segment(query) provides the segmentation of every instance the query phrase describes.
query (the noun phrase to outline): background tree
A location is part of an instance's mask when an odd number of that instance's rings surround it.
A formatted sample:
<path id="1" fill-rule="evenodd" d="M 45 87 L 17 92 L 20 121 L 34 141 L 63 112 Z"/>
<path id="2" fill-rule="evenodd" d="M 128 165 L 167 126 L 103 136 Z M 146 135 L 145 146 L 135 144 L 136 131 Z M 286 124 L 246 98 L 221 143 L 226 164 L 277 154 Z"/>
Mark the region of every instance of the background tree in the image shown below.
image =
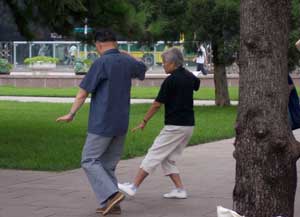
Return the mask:
<path id="1" fill-rule="evenodd" d="M 185 27 L 186 39 L 190 41 L 196 40 L 204 42 L 206 41 L 211 42 L 213 53 L 214 75 L 216 101 L 216 105 L 224 106 L 230 104 L 227 82 L 225 66 L 230 64 L 234 61 L 233 55 L 237 50 L 237 45 L 239 29 L 238 16 L 239 18 L 239 0 L 190 0 L 188 6 L 186 16 L 187 18 Z"/>
<path id="2" fill-rule="evenodd" d="M 85 8 L 86 6 L 87 11 L 84 15 L 84 17 L 88 18 L 89 24 L 91 27 L 98 28 L 105 28 L 109 27 L 117 32 L 127 39 L 136 40 L 143 36 L 144 32 L 143 28 L 145 19 L 144 11 L 137 11 L 133 4 L 127 0 L 109 0 L 101 1 L 87 0 L 83 1 Z"/>
<path id="3" fill-rule="evenodd" d="M 121 34 L 127 37 L 137 38 L 141 34 L 142 34 L 143 20 L 139 18 L 140 14 L 138 14 L 128 0 L 105 0 L 101 1 L 85 0 L 62 0 L 58 1 L 54 0 L 4 0 L 4 4 L 9 8 L 20 33 L 22 35 L 29 40 L 38 38 L 36 29 L 41 28 L 45 31 L 55 32 L 65 36 L 69 36 L 72 35 L 74 28 L 79 26 L 83 27 L 85 23 L 85 18 L 88 18 L 88 24 L 95 29 L 109 27 Z"/>
<path id="4" fill-rule="evenodd" d="M 12 14 L 15 23 L 21 35 L 30 40 L 39 37 L 36 30 L 39 28 L 43 28 L 43 31 L 50 30 L 59 33 L 63 33 L 63 35 L 68 35 L 72 31 L 75 24 L 77 22 L 75 18 L 78 17 L 82 17 L 86 9 L 83 5 L 81 0 L 63 0 L 59 1 L 51 0 L 4 0 L 4 4 L 9 8 Z"/>
<path id="5" fill-rule="evenodd" d="M 160 41 L 179 41 L 180 32 L 183 32 L 184 28 L 183 24 L 184 22 L 185 12 L 184 8 L 188 7 L 187 6 L 187 0 L 180 0 L 176 1 L 172 0 L 145 0 L 139 1 L 131 0 L 129 1 L 139 13 L 144 14 L 144 21 L 139 23 L 144 24 L 144 37 L 142 40 L 151 42 Z"/>
<path id="6" fill-rule="evenodd" d="M 240 8 L 241 14 L 240 26 L 241 30 L 240 41 L 240 92 L 236 130 L 235 150 L 234 155 L 236 162 L 236 182 L 233 195 L 235 209 L 240 213 L 248 217 L 258 217 L 277 216 L 292 217 L 294 212 L 294 202 L 297 180 L 296 162 L 300 153 L 300 145 L 295 139 L 288 124 L 287 107 L 289 91 L 287 82 L 288 70 L 288 55 L 289 23 L 291 4 L 291 0 L 267 0 L 263 1 L 257 0 L 242 0 Z"/>

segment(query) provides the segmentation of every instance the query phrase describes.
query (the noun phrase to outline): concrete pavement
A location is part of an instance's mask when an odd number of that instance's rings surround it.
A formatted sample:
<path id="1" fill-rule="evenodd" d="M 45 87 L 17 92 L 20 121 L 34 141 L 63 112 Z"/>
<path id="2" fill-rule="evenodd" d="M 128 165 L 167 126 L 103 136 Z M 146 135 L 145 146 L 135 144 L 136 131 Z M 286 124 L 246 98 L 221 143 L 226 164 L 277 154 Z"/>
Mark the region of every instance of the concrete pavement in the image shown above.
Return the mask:
<path id="1" fill-rule="evenodd" d="M 235 166 L 235 162 L 232 156 L 234 138 L 205 144 L 186 148 L 179 164 L 184 182 L 189 194 L 189 198 L 184 200 L 163 199 L 162 194 L 168 191 L 172 188 L 171 182 L 167 178 L 163 176 L 160 168 L 144 182 L 139 191 L 134 199 L 126 199 L 122 204 L 122 216 L 127 217 L 182 217 L 186 216 L 191 217 L 216 217 L 216 206 L 221 205 L 228 208 L 232 208 L 232 191 L 234 186 Z M 95 217 L 100 216 L 94 212 L 97 206 L 95 197 L 82 170 L 79 169 L 60 173 L 7 170 L 0 170 L 0 217 Z M 118 177 L 120 182 L 130 181 L 135 174 L 142 158 L 137 158 L 133 159 L 121 161 L 117 170 Z M 300 191 L 298 187 L 296 198 L 295 207 L 295 217 L 300 217 Z M 300 140 L 300 129 L 294 132 L 297 139 Z"/>
<path id="2" fill-rule="evenodd" d="M 72 103 L 74 102 L 74 98 L 72 97 L 33 97 L 13 96 L 0 96 L 0 101 L 9 101 L 28 102 L 40 102 L 59 103 Z M 214 100 L 194 100 L 194 105 L 204 105 L 206 106 L 215 105 L 215 104 Z M 131 104 L 153 103 L 153 99 L 131 99 Z M 233 105 L 237 105 L 239 103 L 236 101 L 231 101 L 232 106 Z M 86 101 L 86 103 L 89 103 L 90 102 L 90 98 L 89 97 Z"/>

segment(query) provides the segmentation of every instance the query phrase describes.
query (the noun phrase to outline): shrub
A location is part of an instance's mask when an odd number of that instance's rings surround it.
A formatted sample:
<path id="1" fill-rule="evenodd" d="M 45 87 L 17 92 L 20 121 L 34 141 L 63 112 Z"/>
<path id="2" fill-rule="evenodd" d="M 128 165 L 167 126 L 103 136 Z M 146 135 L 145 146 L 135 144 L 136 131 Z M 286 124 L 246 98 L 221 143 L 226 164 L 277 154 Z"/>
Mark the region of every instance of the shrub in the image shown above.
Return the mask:
<path id="1" fill-rule="evenodd" d="M 59 59 L 57 58 L 46 56 L 35 56 L 37 57 L 27 58 L 24 60 L 24 63 L 28 65 L 36 63 L 55 63 L 55 64 L 59 62 Z"/>
<path id="2" fill-rule="evenodd" d="M 5 73 L 10 72 L 13 66 L 11 66 L 13 65 L 9 63 L 7 59 L 4 59 L 0 58 L 0 73 Z"/>
<path id="3" fill-rule="evenodd" d="M 74 69 L 75 73 L 86 72 L 87 72 L 92 64 L 92 61 L 89 59 L 76 59 L 74 66 Z"/>

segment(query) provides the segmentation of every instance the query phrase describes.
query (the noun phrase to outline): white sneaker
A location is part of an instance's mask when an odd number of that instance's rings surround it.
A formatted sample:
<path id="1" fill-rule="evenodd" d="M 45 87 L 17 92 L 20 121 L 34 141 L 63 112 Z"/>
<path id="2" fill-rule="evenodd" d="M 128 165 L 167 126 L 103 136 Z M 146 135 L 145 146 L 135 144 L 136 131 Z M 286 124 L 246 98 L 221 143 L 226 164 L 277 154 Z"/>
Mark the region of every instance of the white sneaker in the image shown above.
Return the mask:
<path id="1" fill-rule="evenodd" d="M 119 190 L 120 190 L 130 196 L 134 196 L 135 195 L 137 190 L 132 183 L 122 183 L 124 184 L 118 183 L 118 186 Z"/>
<path id="2" fill-rule="evenodd" d="M 200 71 L 192 71 L 192 72 L 196 77 L 200 77 L 201 74 L 202 76 L 202 72 Z"/>
<path id="3" fill-rule="evenodd" d="M 184 190 L 177 189 L 173 189 L 172 191 L 163 195 L 164 198 L 174 199 L 172 198 L 181 199 L 186 199 L 187 197 L 187 192 Z"/>

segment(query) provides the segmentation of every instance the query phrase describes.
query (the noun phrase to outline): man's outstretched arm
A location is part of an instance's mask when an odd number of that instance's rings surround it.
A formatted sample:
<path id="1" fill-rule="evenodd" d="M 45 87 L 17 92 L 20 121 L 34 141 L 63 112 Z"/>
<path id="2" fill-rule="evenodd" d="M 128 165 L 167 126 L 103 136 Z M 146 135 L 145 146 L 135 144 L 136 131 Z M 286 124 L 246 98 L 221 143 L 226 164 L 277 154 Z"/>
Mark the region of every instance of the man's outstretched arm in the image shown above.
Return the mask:
<path id="1" fill-rule="evenodd" d="M 89 94 L 87 91 L 81 88 L 80 89 L 77 94 L 74 102 L 69 113 L 63 116 L 57 118 L 56 121 L 59 122 L 69 122 L 73 120 L 77 111 L 79 110 L 84 103 Z"/>

